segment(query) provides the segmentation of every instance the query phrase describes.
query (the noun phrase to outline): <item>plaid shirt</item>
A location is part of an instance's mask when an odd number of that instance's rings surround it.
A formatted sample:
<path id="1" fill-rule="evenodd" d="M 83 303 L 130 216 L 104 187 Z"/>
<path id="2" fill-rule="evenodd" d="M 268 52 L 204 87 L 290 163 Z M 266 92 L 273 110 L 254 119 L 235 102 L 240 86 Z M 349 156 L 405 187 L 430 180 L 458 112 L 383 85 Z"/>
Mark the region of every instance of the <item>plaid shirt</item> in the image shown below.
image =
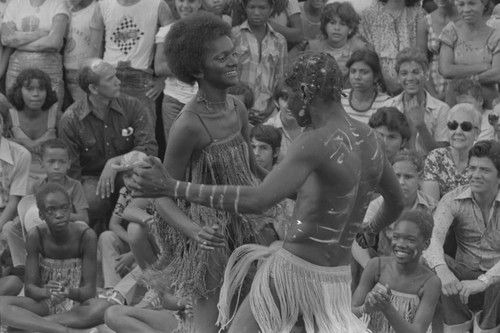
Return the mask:
<path id="1" fill-rule="evenodd" d="M 232 31 L 234 44 L 240 55 L 240 81 L 250 86 L 254 93 L 255 101 L 252 111 L 260 118 L 265 119 L 273 111 L 273 91 L 279 79 L 283 76 L 284 64 L 287 54 L 287 46 L 285 38 L 279 33 L 273 30 L 269 23 L 267 26 L 267 33 L 262 42 L 261 47 L 259 47 L 257 39 L 252 32 L 247 20 L 244 23 L 238 26 L 234 27 Z"/>

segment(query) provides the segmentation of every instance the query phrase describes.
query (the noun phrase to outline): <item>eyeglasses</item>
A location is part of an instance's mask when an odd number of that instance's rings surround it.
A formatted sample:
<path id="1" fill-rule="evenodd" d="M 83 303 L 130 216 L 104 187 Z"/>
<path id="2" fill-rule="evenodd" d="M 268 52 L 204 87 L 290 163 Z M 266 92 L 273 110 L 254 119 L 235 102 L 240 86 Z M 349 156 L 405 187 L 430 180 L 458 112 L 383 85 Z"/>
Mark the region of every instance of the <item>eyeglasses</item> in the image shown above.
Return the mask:
<path id="1" fill-rule="evenodd" d="M 499 115 L 495 114 L 489 114 L 488 116 L 488 120 L 489 124 L 493 126 L 497 123 L 499 119 Z"/>
<path id="2" fill-rule="evenodd" d="M 470 122 L 469 121 L 465 121 L 461 123 L 459 123 L 455 120 L 451 121 L 450 120 L 447 124 L 448 129 L 453 131 L 457 129 L 460 125 L 461 129 L 465 132 L 468 132 L 472 130 L 475 126 Z"/>

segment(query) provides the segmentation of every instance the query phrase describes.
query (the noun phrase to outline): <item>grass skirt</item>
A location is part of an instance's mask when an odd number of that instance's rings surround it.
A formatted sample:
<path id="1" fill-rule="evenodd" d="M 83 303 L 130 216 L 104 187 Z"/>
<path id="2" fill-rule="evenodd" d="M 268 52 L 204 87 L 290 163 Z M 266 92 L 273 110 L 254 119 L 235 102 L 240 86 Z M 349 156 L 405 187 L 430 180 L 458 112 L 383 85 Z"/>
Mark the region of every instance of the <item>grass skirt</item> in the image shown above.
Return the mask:
<path id="1" fill-rule="evenodd" d="M 350 287 L 351 275 L 349 266 L 333 267 L 318 266 L 296 256 L 282 248 L 270 248 L 253 244 L 242 246 L 235 250 L 228 262 L 220 295 L 218 323 L 223 329 L 227 327 L 232 319 L 229 315 L 229 308 L 233 297 L 239 288 L 248 270 L 254 261 L 265 259 L 259 266 L 254 278 L 249 296 L 252 312 L 263 333 L 287 333 L 291 331 L 298 319 L 302 315 L 307 333 L 354 333 L 367 332 L 367 324 L 355 316 L 351 311 L 351 291 Z M 273 293 L 277 295 L 277 299 L 273 298 Z"/>

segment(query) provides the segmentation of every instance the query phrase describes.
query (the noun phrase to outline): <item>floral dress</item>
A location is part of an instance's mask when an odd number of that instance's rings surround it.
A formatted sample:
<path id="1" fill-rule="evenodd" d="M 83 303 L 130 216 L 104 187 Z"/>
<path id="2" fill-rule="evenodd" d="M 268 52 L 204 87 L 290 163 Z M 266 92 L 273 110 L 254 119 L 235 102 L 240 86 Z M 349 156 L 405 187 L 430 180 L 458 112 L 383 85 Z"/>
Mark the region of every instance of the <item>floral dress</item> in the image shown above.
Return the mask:
<path id="1" fill-rule="evenodd" d="M 440 43 L 439 35 L 434 32 L 432 24 L 432 20 L 431 13 L 425 16 L 426 21 L 428 34 L 427 41 L 427 46 L 428 50 L 432 55 L 432 61 L 430 65 L 430 75 L 435 89 L 438 94 L 441 94 L 445 92 L 447 85 L 447 81 L 439 72 L 439 59 Z"/>

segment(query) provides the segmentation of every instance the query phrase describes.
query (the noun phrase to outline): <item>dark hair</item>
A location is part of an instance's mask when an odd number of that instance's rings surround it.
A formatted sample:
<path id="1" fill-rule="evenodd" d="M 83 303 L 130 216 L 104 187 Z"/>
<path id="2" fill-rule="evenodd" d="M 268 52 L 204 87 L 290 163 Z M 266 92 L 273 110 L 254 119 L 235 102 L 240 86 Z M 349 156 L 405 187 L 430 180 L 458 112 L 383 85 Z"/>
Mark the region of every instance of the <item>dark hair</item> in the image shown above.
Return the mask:
<path id="1" fill-rule="evenodd" d="M 333 17 L 337 16 L 352 30 L 348 35 L 348 39 L 352 38 L 357 32 L 360 21 L 360 18 L 350 2 L 335 2 L 326 5 L 323 9 L 320 19 L 320 31 L 324 38 L 327 38 L 326 26 L 333 18 Z"/>
<path id="2" fill-rule="evenodd" d="M 465 79 L 460 79 L 455 82 L 454 87 L 454 93 L 457 95 L 466 95 L 466 94 L 470 95 L 477 100 L 481 99 L 480 98 L 484 100 L 482 92 L 481 85 L 476 81 L 469 78 L 463 78 Z"/>
<path id="3" fill-rule="evenodd" d="M 397 152 L 393 159 L 392 164 L 393 165 L 398 162 L 405 161 L 409 162 L 414 165 L 415 168 L 418 174 L 422 174 L 424 167 L 424 161 L 422 157 L 417 151 L 413 150 L 409 150 L 405 149 L 406 150 L 401 150 Z"/>
<path id="4" fill-rule="evenodd" d="M 405 7 L 412 7 L 418 5 L 420 2 L 420 0 L 405 0 Z M 387 3 L 388 0 L 378 0 L 383 3 Z"/>
<path id="5" fill-rule="evenodd" d="M 484 140 L 476 143 L 470 150 L 468 155 L 469 159 L 469 163 L 472 157 L 480 158 L 485 157 L 489 158 L 493 163 L 498 172 L 498 176 L 500 177 L 500 145 L 497 141 L 491 140 Z"/>
<path id="6" fill-rule="evenodd" d="M 50 139 L 46 141 L 44 141 L 41 145 L 41 153 L 43 159 L 47 149 L 64 149 L 68 154 L 68 159 L 69 157 L 69 150 L 67 145 L 63 140 L 59 139 L 55 138 L 57 139 Z"/>
<path id="7" fill-rule="evenodd" d="M 406 221 L 412 222 L 417 225 L 425 241 L 429 241 L 431 239 L 434 223 L 433 217 L 426 211 L 422 209 L 413 209 L 409 210 L 404 210 L 396 222 L 395 221 L 394 228 L 401 222 Z"/>
<path id="8" fill-rule="evenodd" d="M 383 91 L 387 91 L 385 81 L 383 77 L 382 70 L 379 57 L 377 53 L 373 50 L 367 48 L 363 48 L 355 51 L 351 54 L 351 56 L 346 63 L 346 67 L 349 69 L 355 63 L 359 62 L 363 62 L 370 67 L 373 73 L 375 80 Z"/>
<path id="9" fill-rule="evenodd" d="M 220 18 L 211 13 L 201 11 L 180 20 L 173 24 L 165 39 L 164 50 L 169 67 L 177 78 L 182 81 L 189 84 L 195 84 L 196 78 L 192 75 L 202 71 L 205 52 L 206 52 L 208 44 L 224 36 L 231 38 L 231 27 Z"/>
<path id="10" fill-rule="evenodd" d="M 91 93 L 89 87 L 91 84 L 96 85 L 98 85 L 100 78 L 98 74 L 94 72 L 90 64 L 90 63 L 87 65 L 85 65 L 80 68 L 78 72 L 78 82 L 79 86 L 86 94 L 90 94 Z"/>
<path id="11" fill-rule="evenodd" d="M 267 0 L 268 3 L 272 11 L 274 9 L 275 1 L 276 0 Z M 246 8 L 248 4 L 251 0 L 242 0 L 242 4 L 244 8 Z"/>
<path id="12" fill-rule="evenodd" d="M 228 95 L 229 94 L 236 95 L 242 95 L 243 97 L 243 102 L 247 110 L 249 110 L 253 107 L 254 103 L 254 93 L 253 91 L 248 84 L 247 84 L 240 82 L 238 85 L 229 87 L 227 90 Z"/>
<path id="13" fill-rule="evenodd" d="M 69 194 L 65 188 L 61 185 L 57 183 L 46 183 L 39 188 L 35 195 L 36 200 L 36 204 L 37 206 L 40 211 L 44 211 L 45 209 L 45 199 L 49 194 L 56 193 L 62 193 L 65 197 L 68 203 L 71 203 L 71 200 Z"/>
<path id="14" fill-rule="evenodd" d="M 402 50 L 397 53 L 396 58 L 395 69 L 397 73 L 399 73 L 400 67 L 403 63 L 410 62 L 415 62 L 421 65 L 425 72 L 429 67 L 429 62 L 427 56 L 421 49 L 414 47 L 409 47 Z"/>
<path id="15" fill-rule="evenodd" d="M 372 115 L 369 120 L 368 125 L 374 129 L 382 126 L 386 126 L 390 131 L 395 131 L 399 132 L 402 138 L 407 141 L 411 138 L 411 132 L 409 124 L 406 116 L 395 107 L 381 107 L 374 113 Z"/>
<path id="16" fill-rule="evenodd" d="M 8 98 L 10 102 L 18 111 L 22 111 L 25 105 L 22 95 L 22 88 L 28 86 L 32 80 L 38 80 L 43 88 L 46 92 L 46 97 L 44 102 L 41 108 L 44 112 L 47 110 L 57 102 L 57 96 L 55 92 L 52 87 L 52 83 L 50 78 L 48 74 L 39 69 L 35 68 L 28 68 L 21 71 L 21 72 L 17 77 L 14 84 L 8 93 Z"/>
<path id="17" fill-rule="evenodd" d="M 255 138 L 255 140 L 263 142 L 270 145 L 274 154 L 281 146 L 282 136 L 281 132 L 276 128 L 272 126 L 268 125 L 257 125 L 252 128 L 250 132 L 250 138 Z M 277 157 L 273 156 L 273 165 L 276 163 Z"/>

